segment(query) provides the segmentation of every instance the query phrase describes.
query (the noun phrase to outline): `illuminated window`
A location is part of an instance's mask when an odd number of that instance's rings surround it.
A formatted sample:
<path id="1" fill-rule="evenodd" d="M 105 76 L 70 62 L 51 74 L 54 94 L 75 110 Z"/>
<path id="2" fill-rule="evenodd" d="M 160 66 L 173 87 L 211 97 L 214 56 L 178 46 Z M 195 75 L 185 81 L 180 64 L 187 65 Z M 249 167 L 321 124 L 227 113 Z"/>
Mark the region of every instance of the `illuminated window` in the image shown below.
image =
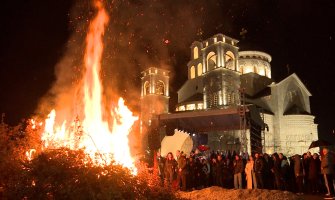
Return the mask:
<path id="1" fill-rule="evenodd" d="M 190 77 L 191 79 L 195 78 L 195 68 L 193 65 L 190 69 Z"/>
<path id="2" fill-rule="evenodd" d="M 254 72 L 254 67 L 252 66 L 245 66 L 243 70 L 243 73 L 246 74 L 252 72 Z"/>
<path id="3" fill-rule="evenodd" d="M 196 108 L 195 104 L 187 104 L 186 109 L 187 110 L 195 110 Z"/>
<path id="4" fill-rule="evenodd" d="M 150 85 L 148 81 L 147 80 L 144 84 L 144 95 L 150 94 Z"/>
<path id="5" fill-rule="evenodd" d="M 164 81 L 158 81 L 157 83 L 156 81 L 155 90 L 155 94 L 162 95 L 164 95 L 165 85 L 163 82 Z"/>
<path id="6" fill-rule="evenodd" d="M 259 67 L 258 70 L 258 74 L 264 76 L 265 76 L 265 71 L 264 67 Z"/>
<path id="7" fill-rule="evenodd" d="M 198 47 L 194 47 L 193 52 L 193 58 L 196 59 L 197 59 L 199 55 L 198 51 L 199 51 Z"/>
<path id="8" fill-rule="evenodd" d="M 215 53 L 214 52 L 210 52 L 209 54 L 208 52 L 207 59 L 207 67 L 209 71 L 214 69 L 215 67 L 216 69 L 216 57 L 217 57 Z"/>
<path id="9" fill-rule="evenodd" d="M 231 60 L 235 60 L 235 56 L 234 56 L 233 52 L 229 51 L 227 51 L 225 55 L 225 61 L 227 62 Z"/>
<path id="10" fill-rule="evenodd" d="M 198 103 L 197 108 L 198 110 L 202 110 L 204 108 L 203 103 Z"/>
<path id="11" fill-rule="evenodd" d="M 202 64 L 200 62 L 197 67 L 197 70 L 198 76 L 201 76 L 203 72 Z"/>
<path id="12" fill-rule="evenodd" d="M 179 106 L 179 111 L 185 111 L 185 106 L 183 105 L 184 106 Z"/>
<path id="13" fill-rule="evenodd" d="M 233 70 L 235 70 L 235 64 L 234 59 L 235 61 L 235 57 L 233 53 L 234 52 L 228 51 L 227 51 L 225 55 L 226 68 Z"/>
<path id="14" fill-rule="evenodd" d="M 213 38 L 215 44 L 217 42 L 217 38 L 215 38 L 217 37 Z"/>

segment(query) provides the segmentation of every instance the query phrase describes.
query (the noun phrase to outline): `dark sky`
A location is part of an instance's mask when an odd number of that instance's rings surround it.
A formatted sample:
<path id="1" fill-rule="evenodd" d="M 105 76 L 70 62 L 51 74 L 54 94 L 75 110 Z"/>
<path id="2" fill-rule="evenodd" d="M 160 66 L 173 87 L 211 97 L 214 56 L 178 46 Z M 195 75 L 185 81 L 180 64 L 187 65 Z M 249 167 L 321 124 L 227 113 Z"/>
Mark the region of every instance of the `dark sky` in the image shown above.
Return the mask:
<path id="1" fill-rule="evenodd" d="M 119 83 L 120 87 L 127 99 L 127 87 L 138 86 L 140 71 L 151 65 L 167 65 L 172 72 L 171 85 L 172 103 L 176 101 L 176 92 L 187 78 L 187 69 L 186 64 L 190 56 L 190 51 L 189 47 L 194 40 L 206 39 L 217 33 L 222 33 L 240 40 L 239 46 L 241 50 L 258 50 L 268 52 L 272 57 L 272 76 L 277 83 L 291 73 L 296 73 L 312 94 L 311 100 L 311 109 L 322 137 L 331 135 L 332 131 L 335 127 L 333 122 L 335 110 L 335 90 L 333 89 L 335 52 L 335 1 L 329 0 L 225 0 L 172 0 L 168 1 L 140 0 L 125 0 L 107 4 L 111 16 L 110 27 L 107 32 L 106 44 L 114 44 L 106 48 L 110 53 L 105 53 L 107 62 L 108 60 L 129 66 L 127 73 L 114 72 L 118 75 L 130 76 L 132 83 L 125 86 Z M 1 8 L 0 61 L 0 113 L 6 113 L 6 122 L 14 124 L 34 113 L 41 98 L 51 87 L 55 79 L 54 71 L 57 64 L 65 55 L 69 46 L 69 41 L 73 35 L 85 35 L 84 29 L 78 26 L 85 27 L 85 20 L 92 16 L 88 1 L 52 0 L 3 1 Z M 78 58 L 83 53 L 78 50 Z M 244 28 L 245 34 L 239 34 Z"/>

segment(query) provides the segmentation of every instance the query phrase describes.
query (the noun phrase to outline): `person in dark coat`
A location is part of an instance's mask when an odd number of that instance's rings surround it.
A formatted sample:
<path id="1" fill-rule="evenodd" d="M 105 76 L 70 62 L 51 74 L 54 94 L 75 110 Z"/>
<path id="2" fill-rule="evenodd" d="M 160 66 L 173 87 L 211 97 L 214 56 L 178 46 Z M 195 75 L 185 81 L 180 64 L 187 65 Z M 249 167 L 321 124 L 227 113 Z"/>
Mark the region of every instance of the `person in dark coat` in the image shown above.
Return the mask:
<path id="1" fill-rule="evenodd" d="M 233 163 L 234 167 L 234 188 L 237 189 L 242 189 L 242 174 L 244 170 L 244 168 L 243 161 L 239 155 L 235 155 L 235 159 Z"/>
<path id="2" fill-rule="evenodd" d="M 188 168 L 189 170 L 187 176 L 188 188 L 194 190 L 196 187 L 196 180 L 198 179 L 196 179 L 198 172 L 197 166 L 198 167 L 194 159 L 194 157 L 189 157 Z"/>
<path id="3" fill-rule="evenodd" d="M 283 189 L 288 190 L 290 189 L 290 184 L 292 176 L 291 176 L 290 172 L 290 168 L 288 160 L 286 156 L 282 156 L 281 163 L 281 171 L 282 177 Z"/>
<path id="4" fill-rule="evenodd" d="M 218 155 L 217 158 L 216 174 L 216 182 L 215 180 L 217 186 L 223 187 L 223 174 L 224 162 L 221 155 Z"/>
<path id="5" fill-rule="evenodd" d="M 294 170 L 296 183 L 297 189 L 297 193 L 298 195 L 302 195 L 303 193 L 303 165 L 302 161 L 300 157 L 300 155 L 296 154 L 294 157 Z"/>
<path id="6" fill-rule="evenodd" d="M 216 183 L 217 163 L 216 157 L 214 157 L 211 159 L 210 166 L 210 178 L 209 183 L 210 181 L 210 186 L 217 185 Z"/>
<path id="7" fill-rule="evenodd" d="M 271 170 L 272 174 L 273 172 L 274 177 L 275 189 L 280 190 L 282 190 L 282 181 L 281 166 L 281 162 L 278 154 L 276 153 L 275 152 L 272 156 L 273 162 L 273 163 Z"/>
<path id="8" fill-rule="evenodd" d="M 171 186 L 174 179 L 174 176 L 177 164 L 176 160 L 173 157 L 173 155 L 170 151 L 167 155 L 167 159 L 166 157 L 165 162 L 164 168 L 165 176 L 164 175 L 167 184 L 170 186 Z"/>
<path id="9" fill-rule="evenodd" d="M 273 189 L 274 185 L 274 176 L 270 169 L 272 169 L 274 164 L 273 160 L 268 154 L 264 153 L 263 157 L 264 163 L 263 177 L 264 184 L 264 188 L 269 189 Z M 264 178 L 265 176 L 266 178 L 265 180 Z"/>
<path id="10" fill-rule="evenodd" d="M 165 172 L 164 168 L 165 162 L 165 158 L 161 156 L 160 152 L 157 152 L 156 157 L 156 158 L 158 165 L 158 174 L 160 178 L 161 182 L 161 185 L 163 185 L 164 181 Z"/>
<path id="11" fill-rule="evenodd" d="M 177 162 L 178 164 L 178 172 L 177 170 L 178 175 L 177 178 L 178 182 L 178 186 L 181 186 L 181 190 L 184 191 L 186 191 L 186 182 L 187 166 L 187 162 L 186 155 L 182 152 L 180 152 L 180 156 L 179 154 Z"/>
<path id="12" fill-rule="evenodd" d="M 320 171 L 321 167 L 321 163 L 319 158 L 317 154 L 315 153 L 309 163 L 309 171 L 308 176 L 309 188 L 308 188 L 310 192 L 311 192 L 314 194 L 318 192 L 319 184 L 318 179 L 319 181 L 319 176 L 321 172 Z"/>
<path id="13" fill-rule="evenodd" d="M 302 162 L 303 160 L 304 175 L 303 173 L 304 177 L 304 181 L 305 191 L 308 192 L 308 188 L 310 187 L 309 176 L 309 168 L 311 157 L 310 152 L 306 153 L 303 154 L 303 158 Z"/>
<path id="14" fill-rule="evenodd" d="M 264 189 L 264 180 L 263 182 L 264 168 L 265 162 L 263 158 L 258 154 L 260 153 L 255 153 L 255 157 L 254 170 L 256 176 L 257 186 L 260 189 Z"/>

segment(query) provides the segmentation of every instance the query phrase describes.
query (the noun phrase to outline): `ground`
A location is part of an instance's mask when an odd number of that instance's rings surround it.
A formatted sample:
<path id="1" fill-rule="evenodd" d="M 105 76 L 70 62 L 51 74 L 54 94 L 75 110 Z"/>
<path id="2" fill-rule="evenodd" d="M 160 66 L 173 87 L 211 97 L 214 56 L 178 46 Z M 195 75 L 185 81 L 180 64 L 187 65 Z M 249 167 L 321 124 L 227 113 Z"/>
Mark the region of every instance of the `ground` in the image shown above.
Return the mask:
<path id="1" fill-rule="evenodd" d="M 242 199 L 249 200 L 278 200 L 316 200 L 323 199 L 322 196 L 305 195 L 299 196 L 293 193 L 285 191 L 271 190 L 267 190 L 255 189 L 251 190 L 245 189 L 226 189 L 216 186 L 211 187 L 200 190 L 196 190 L 191 192 L 178 192 L 179 196 L 186 199 L 209 200 L 238 200 Z"/>

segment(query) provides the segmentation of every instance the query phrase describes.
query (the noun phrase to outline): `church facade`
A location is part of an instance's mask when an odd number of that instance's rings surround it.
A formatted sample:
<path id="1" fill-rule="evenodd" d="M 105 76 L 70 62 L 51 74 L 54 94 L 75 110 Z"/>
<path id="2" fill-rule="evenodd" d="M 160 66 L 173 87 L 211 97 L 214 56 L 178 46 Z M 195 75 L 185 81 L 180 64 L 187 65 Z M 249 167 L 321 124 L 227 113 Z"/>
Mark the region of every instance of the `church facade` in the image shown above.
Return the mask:
<path id="1" fill-rule="evenodd" d="M 314 122 L 314 117 L 311 113 L 309 98 L 311 94 L 296 74 L 292 74 L 279 82 L 273 81 L 271 71 L 271 56 L 265 52 L 255 51 L 239 51 L 237 40 L 222 34 L 218 34 L 206 40 L 193 42 L 191 46 L 191 58 L 187 65 L 188 78 L 178 91 L 178 103 L 173 111 L 168 111 L 169 88 L 169 79 L 167 70 L 155 68 L 150 68 L 142 73 L 142 83 L 141 102 L 142 112 L 141 123 L 142 127 L 151 127 L 155 117 L 159 123 L 165 119 L 187 119 L 190 125 L 192 117 L 197 118 L 194 127 L 210 118 L 202 127 L 209 125 L 205 128 L 184 128 L 194 136 L 195 144 L 199 144 L 198 136 L 206 136 L 205 142 L 214 150 L 230 150 L 238 148 L 248 152 L 261 151 L 268 153 L 281 152 L 287 155 L 301 154 L 307 151 L 310 143 L 318 138 L 317 126 Z M 185 120 L 180 120 L 173 125 L 182 130 Z M 231 110 L 236 110 L 236 120 L 232 114 Z M 222 113 L 220 118 L 218 112 Z M 214 125 L 219 128 L 215 130 Z M 234 123 L 240 126 L 233 126 Z M 174 134 L 165 132 L 164 134 Z"/>

